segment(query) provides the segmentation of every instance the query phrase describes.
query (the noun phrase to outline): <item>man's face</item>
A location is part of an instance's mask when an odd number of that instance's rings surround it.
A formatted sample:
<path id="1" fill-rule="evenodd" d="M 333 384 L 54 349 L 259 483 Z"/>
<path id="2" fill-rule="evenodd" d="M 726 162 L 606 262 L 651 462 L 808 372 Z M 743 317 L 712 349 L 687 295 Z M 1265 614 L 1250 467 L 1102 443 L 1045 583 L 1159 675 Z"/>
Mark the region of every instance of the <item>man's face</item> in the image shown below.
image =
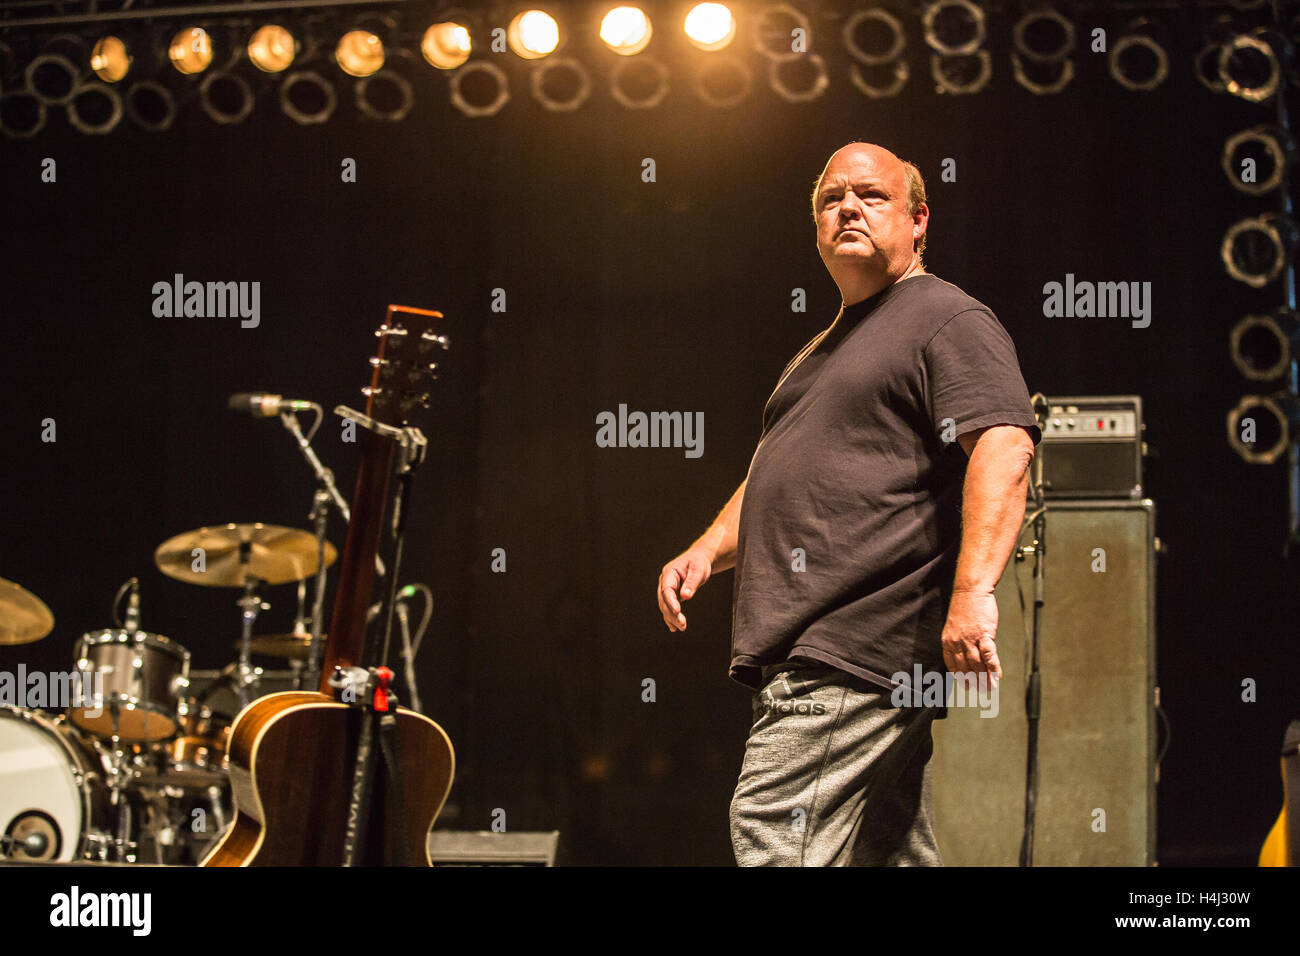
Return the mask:
<path id="1" fill-rule="evenodd" d="M 895 278 L 907 270 L 913 258 L 915 220 L 908 212 L 906 177 L 902 162 L 887 150 L 867 144 L 852 144 L 833 155 L 822 177 L 816 200 L 817 242 L 820 255 L 834 278 L 855 271 L 865 271 Z"/>

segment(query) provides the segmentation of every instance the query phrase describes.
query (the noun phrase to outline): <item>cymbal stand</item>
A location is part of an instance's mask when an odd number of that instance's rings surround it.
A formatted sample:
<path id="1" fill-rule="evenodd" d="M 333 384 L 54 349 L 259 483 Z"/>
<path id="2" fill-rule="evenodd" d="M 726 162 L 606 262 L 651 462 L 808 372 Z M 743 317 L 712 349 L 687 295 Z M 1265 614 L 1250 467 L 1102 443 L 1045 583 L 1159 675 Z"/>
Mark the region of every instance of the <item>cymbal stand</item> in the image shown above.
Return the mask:
<path id="1" fill-rule="evenodd" d="M 260 611 L 269 609 L 269 603 L 263 601 L 257 591 L 263 581 L 251 575 L 245 575 L 243 595 L 236 603 L 242 610 L 242 627 L 240 645 L 238 671 L 236 678 L 236 690 L 240 711 L 249 704 L 249 687 L 259 683 L 259 673 L 251 666 L 251 645 L 254 623 Z"/>
<path id="2" fill-rule="evenodd" d="M 109 782 L 110 804 L 116 811 L 116 835 L 112 842 L 116 862 L 135 862 L 134 851 L 136 847 L 130 840 L 132 821 L 131 808 L 127 799 L 125 782 L 128 775 L 126 768 L 126 756 L 120 736 L 120 723 L 121 701 L 119 693 L 115 691 L 110 694 L 108 704 L 112 722 L 112 734 L 110 739 L 112 750 L 112 770 Z"/>

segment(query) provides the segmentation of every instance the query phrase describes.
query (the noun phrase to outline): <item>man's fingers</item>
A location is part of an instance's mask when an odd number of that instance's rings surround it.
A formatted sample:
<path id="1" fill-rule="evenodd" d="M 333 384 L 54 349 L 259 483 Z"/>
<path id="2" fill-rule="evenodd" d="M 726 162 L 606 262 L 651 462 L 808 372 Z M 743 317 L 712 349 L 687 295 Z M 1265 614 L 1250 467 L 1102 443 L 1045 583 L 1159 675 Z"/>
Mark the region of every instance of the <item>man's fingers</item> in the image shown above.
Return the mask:
<path id="1" fill-rule="evenodd" d="M 688 565 L 687 571 L 683 585 L 681 589 L 681 597 L 684 599 L 690 599 L 704 579 L 704 571 L 701 565 L 694 562 Z"/>
<path id="2" fill-rule="evenodd" d="M 980 651 L 985 669 L 997 680 L 1002 679 L 1002 671 L 994 640 L 985 636 L 980 642 Z"/>
<path id="3" fill-rule="evenodd" d="M 669 611 L 674 615 L 681 613 L 681 607 L 676 594 L 676 590 L 679 584 L 679 573 L 674 567 L 665 571 L 661 581 L 660 594 Z"/>

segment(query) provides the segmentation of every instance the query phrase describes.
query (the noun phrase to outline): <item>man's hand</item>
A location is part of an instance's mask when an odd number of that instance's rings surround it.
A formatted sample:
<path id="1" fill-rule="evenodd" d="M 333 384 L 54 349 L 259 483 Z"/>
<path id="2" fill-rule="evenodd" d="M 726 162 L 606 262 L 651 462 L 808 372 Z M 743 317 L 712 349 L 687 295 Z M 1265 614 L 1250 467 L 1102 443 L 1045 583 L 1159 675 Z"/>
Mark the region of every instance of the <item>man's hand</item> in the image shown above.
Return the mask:
<path id="1" fill-rule="evenodd" d="M 682 601 L 690 599 L 711 575 L 713 558 L 706 548 L 697 545 L 690 548 L 666 564 L 661 571 L 658 583 L 657 597 L 660 610 L 669 629 L 675 631 L 686 629 L 686 619 L 681 606 Z"/>
<path id="2" fill-rule="evenodd" d="M 995 645 L 998 616 L 997 606 L 993 593 L 974 591 L 954 591 L 951 600 L 941 640 L 945 665 L 954 673 L 990 673 L 994 687 L 1003 674 Z"/>

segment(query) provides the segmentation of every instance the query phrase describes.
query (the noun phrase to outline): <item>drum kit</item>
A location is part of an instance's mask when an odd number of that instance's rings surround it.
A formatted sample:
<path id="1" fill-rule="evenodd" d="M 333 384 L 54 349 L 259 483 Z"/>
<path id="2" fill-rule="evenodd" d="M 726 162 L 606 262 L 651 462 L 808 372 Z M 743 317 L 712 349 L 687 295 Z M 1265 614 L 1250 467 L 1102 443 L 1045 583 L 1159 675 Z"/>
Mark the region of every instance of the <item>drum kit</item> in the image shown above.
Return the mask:
<path id="1" fill-rule="evenodd" d="M 172 638 L 140 629 L 138 580 L 125 582 L 112 604 L 117 627 L 87 632 L 75 644 L 69 684 L 83 690 L 73 698 L 29 707 L 24 699 L 0 700 L 0 860 L 27 862 L 88 860 L 194 864 L 230 823 L 231 807 L 227 746 L 235 712 L 263 693 L 263 670 L 250 662 L 254 654 L 288 661 L 295 689 L 314 689 L 322 641 L 319 600 L 308 621 L 305 582 L 314 575 L 319 583 L 338 553 L 323 537 L 323 520 L 315 533 L 260 522 L 207 527 L 177 535 L 156 548 L 155 565 L 165 576 L 202 586 L 238 588 L 242 625 L 237 658 L 197 693 L 190 687 L 190 652 Z M 54 630 L 54 617 L 43 601 L 15 583 L 0 578 L 0 646 L 40 641 Z M 298 583 L 298 614 L 292 634 L 252 634 L 258 613 L 270 606 L 262 598 L 263 587 Z M 128 598 L 124 616 L 117 618 L 124 597 Z"/>

